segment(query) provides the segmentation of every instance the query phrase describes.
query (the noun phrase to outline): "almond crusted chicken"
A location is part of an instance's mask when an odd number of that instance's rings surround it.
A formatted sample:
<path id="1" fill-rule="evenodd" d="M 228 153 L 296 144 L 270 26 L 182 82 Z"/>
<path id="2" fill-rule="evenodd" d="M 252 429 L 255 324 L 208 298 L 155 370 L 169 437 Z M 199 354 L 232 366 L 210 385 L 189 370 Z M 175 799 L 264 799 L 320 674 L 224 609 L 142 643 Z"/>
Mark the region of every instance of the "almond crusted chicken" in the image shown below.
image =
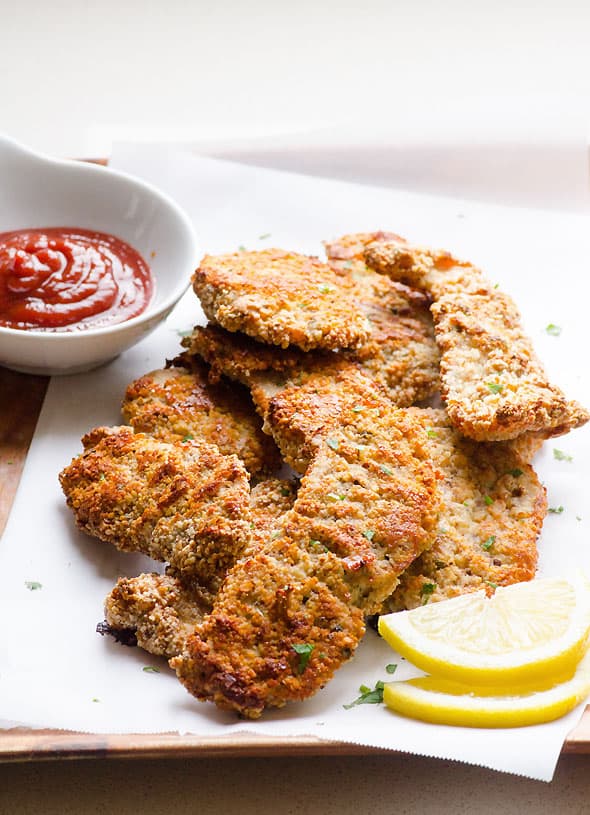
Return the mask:
<path id="1" fill-rule="evenodd" d="M 149 652 L 170 658 L 182 653 L 186 640 L 196 626 L 212 610 L 215 594 L 197 583 L 194 579 L 176 575 L 170 571 L 166 574 L 148 573 L 133 577 L 121 577 L 105 601 L 105 619 L 111 633 L 119 631 L 133 632 L 138 645 Z M 296 494 L 296 484 L 292 481 L 271 479 L 255 485 L 250 495 L 251 539 L 247 547 L 248 552 L 265 541 L 276 528 L 281 517 L 292 507 Z"/>
<path id="2" fill-rule="evenodd" d="M 217 597 L 212 611 L 188 639 L 184 653 L 170 662 L 191 694 L 256 719 L 266 707 L 277 707 L 313 695 L 352 654 L 363 635 L 365 615 L 375 611 L 396 586 L 399 574 L 431 543 L 438 511 L 438 495 L 433 468 L 426 454 L 422 428 L 406 411 L 393 409 L 377 393 L 357 394 L 364 411 L 358 412 L 347 406 L 341 411 L 339 424 L 319 448 L 303 479 L 293 509 L 285 515 L 277 532 L 250 556 L 243 557 L 229 573 Z"/>
<path id="3" fill-rule="evenodd" d="M 269 437 L 262 432 L 261 422 L 255 411 L 249 394 L 246 389 L 224 379 L 214 384 L 209 381 L 208 370 L 201 360 L 194 358 L 190 362 L 190 368 L 174 367 L 153 371 L 132 382 L 127 388 L 122 407 L 123 419 L 138 432 L 142 432 L 166 442 L 183 441 L 195 439 L 216 445 L 223 455 L 236 454 L 244 463 L 249 473 L 254 476 L 275 471 L 281 465 L 278 450 Z"/>
<path id="4" fill-rule="evenodd" d="M 193 277 L 193 287 L 208 318 L 231 331 L 241 331 L 262 341 L 285 348 L 293 344 L 305 350 L 316 348 L 330 349 L 356 347 L 369 337 L 370 326 L 358 307 L 353 286 L 346 281 L 339 279 L 333 270 L 319 259 L 277 249 L 268 249 L 263 251 L 241 252 L 218 256 L 205 256 Z"/>
<path id="5" fill-rule="evenodd" d="M 413 562 L 400 578 L 400 584 L 386 603 L 387 611 L 406 609 L 484 588 L 490 595 L 496 587 L 534 578 L 537 560 L 536 542 L 541 530 L 547 507 L 546 492 L 531 466 L 521 456 L 519 442 L 478 443 L 461 436 L 452 426 L 444 410 L 412 408 L 412 414 L 423 426 L 431 459 L 442 476 L 439 485 L 441 504 L 436 535 L 433 545 Z"/>
<path id="6" fill-rule="evenodd" d="M 167 564 L 165 572 L 121 578 L 106 599 L 106 620 L 111 632 L 132 632 L 143 649 L 165 656 L 192 695 L 255 720 L 265 710 L 313 696 L 354 653 L 370 616 L 534 578 L 538 538 L 547 507 L 545 491 L 529 462 L 544 439 L 584 424 L 590 415 L 548 382 L 510 298 L 494 289 L 477 269 L 445 253 L 413 247 L 393 232 L 347 234 L 325 244 L 327 261 L 277 249 L 204 257 L 192 280 L 209 323 L 183 340 L 184 350 L 169 368 L 145 375 L 129 385 L 122 410 L 130 427 L 96 429 L 83 438 L 85 450 L 59 476 L 79 527 L 124 551 L 139 551 Z M 301 482 L 268 477 L 284 462 L 302 475 Z M 415 407 L 440 391 L 447 409 Z"/>
<path id="7" fill-rule="evenodd" d="M 409 246 L 403 240 L 371 244 L 365 252 L 365 260 L 370 267 L 395 279 L 425 291 L 433 298 L 432 311 L 435 324 L 435 336 L 441 352 L 441 394 L 452 422 L 465 435 L 478 441 L 498 441 L 514 438 L 523 433 L 538 433 L 546 438 L 562 434 L 587 422 L 590 415 L 579 403 L 568 401 L 560 389 L 550 384 L 528 338 L 523 331 L 519 312 L 511 298 L 495 289 L 475 267 L 457 260 L 445 252 L 434 252 Z"/>
<path id="8" fill-rule="evenodd" d="M 214 591 L 250 539 L 249 493 L 248 474 L 237 456 L 222 456 L 216 447 L 197 440 L 176 444 L 162 442 L 141 433 L 134 434 L 130 427 L 97 428 L 83 438 L 84 452 L 60 473 L 60 482 L 68 503 L 80 528 L 123 551 L 139 551 L 159 561 L 168 562 L 176 573 L 192 578 Z"/>

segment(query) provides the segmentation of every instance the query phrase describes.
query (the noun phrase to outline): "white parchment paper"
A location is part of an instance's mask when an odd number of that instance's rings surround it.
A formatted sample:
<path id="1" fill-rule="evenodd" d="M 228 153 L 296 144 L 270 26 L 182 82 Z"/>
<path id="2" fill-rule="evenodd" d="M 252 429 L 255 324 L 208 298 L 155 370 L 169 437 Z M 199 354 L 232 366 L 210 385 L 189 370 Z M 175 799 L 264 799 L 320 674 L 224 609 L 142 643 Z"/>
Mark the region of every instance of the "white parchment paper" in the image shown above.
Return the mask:
<path id="1" fill-rule="evenodd" d="M 314 699 L 266 714 L 261 722 L 243 722 L 189 696 L 163 661 L 96 635 L 104 598 L 118 578 L 154 568 L 146 558 L 121 553 L 76 531 L 57 482 L 57 474 L 80 450 L 79 436 L 95 425 L 121 423 L 118 409 L 126 383 L 178 353 L 181 333 L 203 318 L 196 298 L 189 292 L 159 331 L 108 365 L 84 375 L 52 379 L 8 525 L 0 545 L 0 566 L 4 575 L 0 600 L 0 721 L 101 733 L 178 731 L 217 736 L 245 730 L 276 737 L 310 735 L 464 761 L 549 781 L 566 735 L 580 718 L 583 706 L 557 722 L 542 726 L 497 731 L 435 726 L 403 719 L 381 706 L 342 707 L 357 697 L 359 685 L 389 679 L 384 665 L 397 662 L 396 680 L 417 673 L 370 631 L 352 661 Z M 121 145 L 115 151 L 111 164 L 159 185 L 185 207 L 195 224 L 204 252 L 275 246 L 321 254 L 321 240 L 350 231 L 390 229 L 420 243 L 445 247 L 483 267 L 520 305 L 528 331 L 554 380 L 572 396 L 590 405 L 586 330 L 588 294 L 589 220 L 586 216 L 491 206 L 309 178 L 230 164 L 151 146 Z M 562 513 L 548 515 L 540 543 L 540 573 L 565 575 L 580 566 L 590 572 L 589 529 L 590 432 L 587 428 L 545 445 L 535 464 L 548 490 L 550 506 L 564 508 Z M 544 331 L 550 322 L 563 328 L 558 338 Z M 572 461 L 555 460 L 555 447 L 574 457 Z M 33 581 L 42 584 L 36 591 L 26 586 Z M 159 668 L 159 673 L 143 671 L 147 665 Z"/>

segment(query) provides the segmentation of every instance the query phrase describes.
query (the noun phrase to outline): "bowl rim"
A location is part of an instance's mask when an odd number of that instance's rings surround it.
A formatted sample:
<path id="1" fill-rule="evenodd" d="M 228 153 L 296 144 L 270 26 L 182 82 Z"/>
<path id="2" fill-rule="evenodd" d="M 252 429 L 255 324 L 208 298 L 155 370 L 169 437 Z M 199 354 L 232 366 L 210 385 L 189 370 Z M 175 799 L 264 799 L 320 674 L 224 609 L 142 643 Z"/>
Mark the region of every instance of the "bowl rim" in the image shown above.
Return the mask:
<path id="1" fill-rule="evenodd" d="M 0 133 L 0 148 L 6 146 L 16 154 L 21 154 L 40 163 L 61 167 L 70 171 L 80 170 L 85 173 L 97 173 L 121 179 L 145 193 L 158 199 L 174 212 L 187 234 L 195 250 L 194 266 L 198 263 L 199 245 L 193 224 L 184 210 L 169 195 L 150 183 L 131 174 L 110 167 L 83 160 L 55 158 L 29 148 L 12 138 Z M 82 337 L 89 338 L 120 333 L 158 318 L 173 307 L 189 288 L 191 284 L 190 278 L 176 283 L 166 298 L 157 303 L 157 293 L 144 311 L 132 318 L 103 327 L 56 331 L 32 328 L 23 329 L 0 326 L 0 336 L 22 338 L 26 342 L 31 342 L 38 338 L 54 343 L 58 342 L 71 341 L 73 337 Z"/>

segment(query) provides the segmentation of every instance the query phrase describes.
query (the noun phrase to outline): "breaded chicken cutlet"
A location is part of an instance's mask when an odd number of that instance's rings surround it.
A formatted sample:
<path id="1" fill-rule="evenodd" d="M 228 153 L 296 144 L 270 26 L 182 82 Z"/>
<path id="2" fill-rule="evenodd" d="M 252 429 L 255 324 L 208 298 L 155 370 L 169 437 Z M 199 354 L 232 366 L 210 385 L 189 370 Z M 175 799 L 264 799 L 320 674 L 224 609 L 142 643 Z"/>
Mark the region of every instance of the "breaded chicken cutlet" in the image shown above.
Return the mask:
<path id="1" fill-rule="evenodd" d="M 279 529 L 249 557 L 241 558 L 227 576 L 211 612 L 188 639 L 184 653 L 170 661 L 184 685 L 195 696 L 256 719 L 266 707 L 280 707 L 290 701 L 306 699 L 324 685 L 340 665 L 351 657 L 363 634 L 365 615 L 376 611 L 395 586 L 399 575 L 431 542 L 439 509 L 436 477 L 425 449 L 423 428 L 407 411 L 394 409 L 375 387 L 357 395 L 361 413 L 348 406 L 341 411 L 338 425 L 319 447 L 301 483 L 293 509 L 284 516 Z"/>
<path id="2" fill-rule="evenodd" d="M 213 385 L 209 380 L 207 367 L 198 358 L 192 358 L 190 368 L 172 367 L 148 373 L 131 383 L 127 388 L 122 407 L 123 419 L 138 432 L 142 432 L 166 442 L 183 441 L 194 438 L 217 446 L 223 455 L 236 454 L 244 463 L 249 473 L 254 476 L 275 471 L 280 465 L 280 456 L 272 440 L 262 432 L 261 421 L 254 409 L 249 393 L 241 385 L 222 380 Z"/>
<path id="3" fill-rule="evenodd" d="M 270 399 L 290 383 L 304 386 L 312 395 L 316 380 L 320 389 L 326 387 L 326 378 L 336 371 L 360 369 L 386 391 L 394 405 L 407 406 L 431 396 L 439 386 L 438 368 L 439 360 L 426 298 L 403 286 L 397 286 L 372 271 L 357 286 L 359 306 L 371 323 L 371 337 L 358 349 L 337 354 L 317 351 L 306 353 L 294 348 L 280 350 L 254 340 L 240 333 L 230 333 L 215 325 L 195 328 L 192 335 L 183 341 L 188 353 L 202 357 L 211 367 L 214 377 L 226 376 L 246 385 L 249 389 L 258 412 L 265 417 Z"/>
<path id="4" fill-rule="evenodd" d="M 154 481 L 153 468 L 142 465 L 143 443 L 109 471 L 120 493 L 128 488 L 142 512 L 113 506 L 113 491 L 101 487 L 100 470 L 73 463 L 75 487 L 66 492 L 82 526 L 95 534 L 101 524 L 86 521 L 91 512 L 113 514 L 105 525 L 109 538 L 172 563 L 166 574 L 121 579 L 107 599 L 107 620 L 112 628 L 133 628 L 142 647 L 167 656 L 186 688 L 198 698 L 255 719 L 266 709 L 309 697 L 352 655 L 363 634 L 367 615 L 419 605 L 459 594 L 533 578 L 536 561 L 536 541 L 546 509 L 545 492 L 527 461 L 542 438 L 585 422 L 583 409 L 569 402 L 559 425 L 556 390 L 547 383 L 520 326 L 513 303 L 490 287 L 478 271 L 444 253 L 415 250 L 393 233 L 357 233 L 326 243 L 328 263 L 275 249 L 205 258 L 192 282 L 212 325 L 197 329 L 183 343 L 187 351 L 174 363 L 204 371 L 195 353 L 211 365 L 210 382 L 226 376 L 245 385 L 287 463 L 304 475 L 298 492 L 273 480 L 260 483 L 245 503 L 242 476 L 236 473 L 208 532 L 222 532 L 207 551 L 195 553 L 182 539 L 183 558 L 175 559 L 175 522 L 184 535 L 181 515 L 202 511 L 207 520 L 220 488 L 216 478 L 164 513 L 166 548 L 139 545 L 161 507 L 156 485 L 182 469 L 183 453 L 169 453 L 174 464 Z M 149 426 L 173 429 L 184 422 L 183 386 L 167 380 L 152 400 L 150 380 L 136 398 Z M 399 409 L 431 396 L 438 386 L 439 349 L 434 340 L 431 307 L 442 354 L 443 389 L 451 418 L 442 410 Z M 517 416 L 517 394 L 504 411 L 482 400 L 472 384 L 478 370 L 490 395 L 505 397 L 519 377 L 525 400 Z M 459 323 L 445 323 L 449 301 L 457 310 Z M 519 436 L 511 441 L 477 443 L 487 435 L 496 440 Z M 536 387 L 546 401 L 532 405 Z M 100 429 L 87 445 L 102 443 Z M 222 563 L 218 553 L 226 544 L 230 549 Z M 103 448 L 99 462 L 114 454 Z M 170 448 L 185 448 L 178 440 Z"/>
<path id="5" fill-rule="evenodd" d="M 264 342 L 284 348 L 294 345 L 305 350 L 316 348 L 330 349 L 356 347 L 368 338 L 370 331 L 369 323 L 358 307 L 353 286 L 348 282 L 339 278 L 329 266 L 316 258 L 276 249 L 253 252 L 241 252 L 217 256 L 205 256 L 193 277 L 193 287 L 208 318 L 230 331 L 241 331 Z"/>
<path id="6" fill-rule="evenodd" d="M 568 401 L 560 389 L 550 384 L 528 338 L 523 332 L 520 315 L 512 299 L 494 288 L 478 270 L 469 264 L 458 261 L 446 252 L 433 252 L 409 246 L 402 240 L 374 243 L 365 250 L 365 260 L 370 267 L 395 279 L 425 291 L 434 298 L 431 310 L 435 325 L 435 336 L 441 352 L 441 394 L 452 422 L 463 434 L 478 441 L 500 441 L 514 438 L 524 433 L 537 433 L 546 438 L 563 434 L 588 422 L 590 414 L 576 402 Z"/>
<path id="7" fill-rule="evenodd" d="M 249 495 L 250 490 L 247 472 L 237 456 L 222 456 L 216 447 L 196 440 L 173 444 L 162 442 L 126 427 L 95 429 L 83 438 L 84 452 L 60 473 L 60 483 L 78 526 L 88 533 L 113 544 L 122 551 L 137 551 L 169 564 L 179 574 L 193 578 L 207 588 L 214 591 L 250 539 Z"/>
<path id="8" fill-rule="evenodd" d="M 195 580 L 172 574 L 145 573 L 135 577 L 121 577 L 105 601 L 105 618 L 109 632 L 117 636 L 118 632 L 132 633 L 140 647 L 151 653 L 169 658 L 182 653 L 186 640 L 193 630 L 212 609 L 215 597 L 213 592 L 200 586 Z M 257 484 L 250 493 L 251 539 L 242 556 L 264 542 L 276 529 L 281 517 L 291 508 L 296 496 L 296 486 L 294 482 L 274 478 Z"/>
<path id="9" fill-rule="evenodd" d="M 445 410 L 409 408 L 414 418 L 422 424 L 433 463 L 442 475 L 439 485 L 441 504 L 436 537 L 432 546 L 415 560 L 401 576 L 399 585 L 385 605 L 387 611 L 410 609 L 431 601 L 437 601 L 484 588 L 490 595 L 496 587 L 533 579 L 538 558 L 536 542 L 541 530 L 547 507 L 546 492 L 531 466 L 522 458 L 520 442 L 478 443 L 461 436 L 452 426 Z"/>

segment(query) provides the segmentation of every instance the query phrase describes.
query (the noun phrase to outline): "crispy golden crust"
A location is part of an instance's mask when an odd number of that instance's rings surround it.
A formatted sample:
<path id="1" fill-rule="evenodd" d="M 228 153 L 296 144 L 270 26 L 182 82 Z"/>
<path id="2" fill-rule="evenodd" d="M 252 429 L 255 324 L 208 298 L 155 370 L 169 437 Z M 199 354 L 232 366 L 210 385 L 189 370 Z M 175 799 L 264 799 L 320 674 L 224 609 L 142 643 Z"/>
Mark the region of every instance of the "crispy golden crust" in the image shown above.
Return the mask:
<path id="1" fill-rule="evenodd" d="M 244 463 L 249 473 L 255 475 L 275 471 L 280 465 L 280 457 L 272 439 L 262 432 L 261 422 L 253 407 L 249 392 L 238 384 L 232 384 L 225 380 L 213 385 L 208 380 L 208 368 L 199 360 L 193 357 L 190 371 L 185 368 L 175 367 L 153 371 L 139 378 L 128 386 L 122 407 L 123 419 L 138 432 L 142 432 L 166 442 L 182 441 L 194 438 L 216 445 L 223 455 L 236 454 Z"/>
<path id="2" fill-rule="evenodd" d="M 150 573 L 132 577 L 121 578 L 105 600 L 105 618 L 111 629 L 133 631 L 138 645 L 148 652 L 170 658 L 179 654 L 183 651 L 186 640 L 196 626 L 211 611 L 215 595 L 192 580 L 170 573 L 165 575 Z M 292 506 L 296 496 L 296 484 L 291 481 L 270 479 L 255 486 L 250 494 L 250 509 L 252 528 L 252 540 L 248 546 L 248 551 L 271 535 L 282 517 Z"/>
<path id="3" fill-rule="evenodd" d="M 356 280 L 360 280 L 366 275 L 371 276 L 374 271 L 365 264 L 364 254 L 365 250 L 374 243 L 404 241 L 401 237 L 392 232 L 376 231 L 371 232 L 346 234 L 330 241 L 323 242 L 329 265 L 339 273 L 352 277 Z"/>
<path id="4" fill-rule="evenodd" d="M 432 395 L 439 386 L 439 353 L 434 339 L 432 323 L 426 299 L 403 286 L 397 287 L 390 281 L 372 272 L 355 283 L 360 308 L 370 322 L 372 329 L 371 337 L 358 349 L 340 353 L 304 353 L 295 349 L 277 350 L 238 333 L 230 334 L 217 326 L 196 327 L 192 335 L 183 342 L 189 354 L 198 354 L 209 364 L 215 377 L 225 375 L 246 385 L 250 390 L 257 410 L 265 418 L 271 398 L 285 388 L 306 383 L 311 393 L 314 387 L 312 378 L 318 378 L 319 389 L 327 387 L 322 383 L 332 369 L 343 370 L 346 361 L 351 370 L 361 369 L 365 374 L 386 390 L 391 401 L 398 406 L 408 406 Z"/>
<path id="5" fill-rule="evenodd" d="M 371 240 L 395 237 L 390 232 L 350 234 L 326 245 L 330 265 L 336 270 L 340 281 L 351 287 L 360 309 L 371 327 L 371 334 L 357 349 L 345 351 L 343 355 L 352 362 L 359 363 L 373 379 L 389 390 L 392 401 L 399 406 L 407 406 L 431 396 L 439 388 L 439 352 L 435 341 L 431 315 L 429 311 L 430 299 L 422 293 L 384 277 L 367 268 L 363 260 L 363 250 Z M 250 386 L 259 407 L 273 390 L 273 383 L 290 372 L 304 372 L 320 363 L 316 358 L 290 349 L 279 356 L 268 348 L 238 337 L 234 343 L 225 339 L 210 326 L 206 329 L 196 329 L 195 334 L 184 345 L 205 359 L 217 370 Z M 258 399 L 254 390 L 258 385 L 261 389 Z"/>
<path id="6" fill-rule="evenodd" d="M 375 384 L 358 365 L 343 360 L 335 360 L 305 371 L 274 394 L 267 402 L 265 418 L 265 429 L 272 435 L 279 447 L 285 461 L 297 472 L 304 473 L 317 452 L 318 446 L 330 431 L 340 424 L 343 411 L 353 409 L 360 413 L 366 403 L 377 391 Z"/>
<path id="7" fill-rule="evenodd" d="M 186 640 L 194 628 L 211 610 L 214 596 L 193 581 L 183 580 L 171 574 L 146 573 L 132 578 L 120 578 L 105 602 L 105 619 L 112 630 L 133 630 L 139 646 L 148 652 L 170 658 L 182 652 Z"/>
<path id="8" fill-rule="evenodd" d="M 560 435 L 587 422 L 590 415 L 580 404 L 568 401 L 558 388 L 550 384 L 528 338 L 523 332 L 519 313 L 511 298 L 492 287 L 479 270 L 443 252 L 430 252 L 394 242 L 374 244 L 365 251 L 365 259 L 372 268 L 427 291 L 435 298 L 431 308 L 435 325 L 435 336 L 441 352 L 441 394 L 452 422 L 465 435 L 479 441 L 497 441 L 511 439 L 525 432 L 537 433 L 545 437 Z"/>
<path id="9" fill-rule="evenodd" d="M 134 434 L 130 427 L 94 429 L 83 441 L 86 450 L 60 473 L 60 483 L 79 527 L 124 551 L 140 551 L 158 560 L 169 562 L 178 573 L 197 580 L 213 590 L 250 539 L 249 494 L 248 474 L 237 456 L 224 456 L 213 446 L 195 440 L 176 445 L 164 443 L 143 434 Z"/>
<path id="10" fill-rule="evenodd" d="M 252 488 L 250 496 L 250 508 L 252 523 L 253 535 L 262 541 L 266 541 L 277 528 L 282 518 L 292 507 L 295 501 L 299 485 L 297 480 L 293 479 L 289 480 L 274 478 L 270 478 L 259 483 Z"/>
<path id="11" fill-rule="evenodd" d="M 280 391 L 291 378 L 311 365 L 315 366 L 319 360 L 331 359 L 334 355 L 317 352 L 306 353 L 294 348 L 279 350 L 275 347 L 260 343 L 240 333 L 231 333 L 220 327 L 210 324 L 205 327 L 196 326 L 191 335 L 183 340 L 183 346 L 187 349 L 182 358 L 188 366 L 194 355 L 198 355 L 210 365 L 210 375 L 216 382 L 222 375 L 239 382 L 249 388 L 256 409 L 264 419 L 270 400 L 274 394 Z"/>
<path id="12" fill-rule="evenodd" d="M 385 604 L 385 611 L 410 609 L 430 601 L 437 601 L 483 588 L 492 594 L 494 587 L 532 579 L 535 573 L 537 558 L 536 542 L 546 513 L 546 492 L 530 465 L 520 455 L 520 442 L 478 443 L 463 437 L 454 430 L 444 410 L 409 409 L 422 426 L 433 463 L 440 471 L 441 506 L 437 534 L 433 546 L 417 558 L 401 576 L 399 586 Z"/>
<path id="13" fill-rule="evenodd" d="M 396 285 L 387 278 L 374 273 L 368 273 L 355 283 L 361 308 L 371 325 L 371 337 L 355 351 L 344 352 L 343 356 L 359 365 L 367 375 L 387 390 L 390 398 L 395 405 L 405 407 L 431 396 L 439 389 L 439 367 L 440 357 L 434 334 L 428 299 L 404 286 Z"/>
<path id="14" fill-rule="evenodd" d="M 395 586 L 400 573 L 431 542 L 439 506 L 434 471 L 426 455 L 422 428 L 406 411 L 392 409 L 376 390 L 365 402 L 362 414 L 348 407 L 340 413 L 340 423 L 319 448 L 300 487 L 293 509 L 285 515 L 278 531 L 250 557 L 242 558 L 228 574 L 212 611 L 187 642 L 185 653 L 170 662 L 191 694 L 256 719 L 265 708 L 308 697 L 325 684 L 339 666 L 351 656 L 364 632 L 364 616 L 374 611 Z"/>
<path id="15" fill-rule="evenodd" d="M 568 401 L 560 389 L 550 384 L 529 340 L 522 332 L 519 314 L 512 300 L 496 291 L 492 296 L 452 293 L 432 305 L 438 343 L 441 349 L 441 394 L 453 423 L 466 435 L 477 440 L 499 440 L 513 438 L 525 432 L 541 433 L 545 438 L 563 434 L 587 422 L 590 416 L 580 404 Z"/>
<path id="16" fill-rule="evenodd" d="M 265 342 L 285 348 L 293 344 L 305 350 L 316 348 L 329 349 L 355 347 L 368 338 L 370 327 L 358 308 L 353 287 L 319 259 L 275 249 L 256 252 L 242 252 L 219 256 L 205 256 L 193 277 L 193 285 L 207 317 L 231 331 L 240 331 Z"/>

